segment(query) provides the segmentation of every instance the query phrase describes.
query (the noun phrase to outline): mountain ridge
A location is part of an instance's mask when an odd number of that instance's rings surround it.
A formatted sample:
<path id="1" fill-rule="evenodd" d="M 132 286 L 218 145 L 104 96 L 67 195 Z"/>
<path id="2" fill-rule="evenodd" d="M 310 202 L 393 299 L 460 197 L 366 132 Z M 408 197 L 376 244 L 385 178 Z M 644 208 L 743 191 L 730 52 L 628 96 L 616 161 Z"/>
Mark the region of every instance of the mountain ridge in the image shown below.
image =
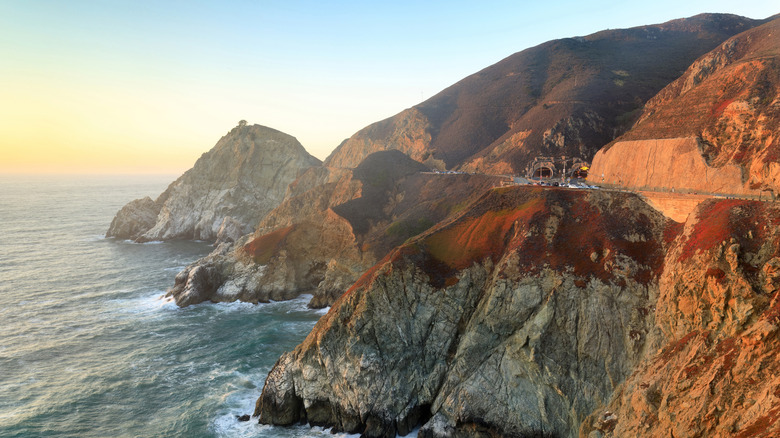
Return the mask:
<path id="1" fill-rule="evenodd" d="M 369 153 L 384 148 L 401 150 L 415 159 L 435 168 L 455 168 L 486 173 L 522 173 L 530 160 L 537 155 L 576 156 L 589 160 L 599 148 L 627 129 L 644 103 L 683 72 L 694 60 L 738 32 L 763 22 L 726 14 L 703 14 L 694 17 L 629 29 L 603 31 L 584 37 L 558 39 L 524 50 L 461 80 L 424 102 L 361 130 L 341 144 L 324 162 L 329 166 L 352 167 Z"/>

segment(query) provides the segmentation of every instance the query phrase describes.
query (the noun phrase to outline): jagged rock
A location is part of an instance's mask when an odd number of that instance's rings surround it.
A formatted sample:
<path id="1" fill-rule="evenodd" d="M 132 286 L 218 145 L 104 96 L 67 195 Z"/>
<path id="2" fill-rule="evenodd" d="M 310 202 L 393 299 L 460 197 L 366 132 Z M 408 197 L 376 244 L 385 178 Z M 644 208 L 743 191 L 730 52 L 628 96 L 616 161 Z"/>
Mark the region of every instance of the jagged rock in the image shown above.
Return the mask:
<path id="1" fill-rule="evenodd" d="M 669 248 L 655 312 L 655 324 L 649 335 L 650 342 L 657 347 L 647 349 L 642 362 L 614 395 L 609 405 L 593 413 L 582 425 L 581 436 L 598 429 L 606 437 L 673 435 L 677 436 L 748 437 L 771 437 L 780 434 L 780 365 L 778 358 L 780 317 L 780 290 L 775 286 L 767 288 L 767 279 L 772 284 L 780 250 L 780 208 L 774 204 L 731 200 L 705 202 L 689 217 L 684 230 Z M 607 429 L 599 420 L 602 411 L 613 412 L 616 420 Z"/>
<path id="2" fill-rule="evenodd" d="M 421 436 L 477 436 L 482 433 L 517 436 L 536 434 L 574 436 L 582 420 L 600 404 L 605 404 L 617 385 L 628 376 L 640 357 L 653 317 L 646 310 L 655 294 L 663 258 L 662 235 L 671 222 L 632 195 L 518 188 L 493 190 L 453 221 L 408 242 L 366 274 L 337 301 L 302 344 L 282 357 L 269 376 L 254 413 L 264 423 L 307 421 L 369 436 L 403 435 L 422 423 Z M 602 254 L 596 262 L 580 255 L 595 252 Z"/>
<path id="3" fill-rule="evenodd" d="M 241 237 L 251 231 L 246 229 L 245 226 L 231 217 L 227 216 L 223 220 L 219 228 L 215 245 L 218 245 L 222 243 L 232 243 L 236 241 Z"/>
<path id="4" fill-rule="evenodd" d="M 204 265 L 197 265 L 188 270 L 184 270 L 178 274 L 175 279 L 175 288 L 179 288 L 181 291 L 176 297 L 176 301 L 179 306 L 185 307 L 191 304 L 196 304 L 205 301 L 216 290 L 216 286 L 219 282 L 217 271 L 212 266 Z"/>
<path id="5" fill-rule="evenodd" d="M 702 203 L 684 226 L 667 220 L 632 194 L 515 188 L 494 190 L 456 218 L 406 243 L 369 271 L 338 300 L 299 347 L 283 356 L 269 375 L 254 412 L 262 424 L 291 424 L 301 421 L 368 436 L 401 436 L 421 424 L 420 437 L 533 436 L 610 437 L 662 435 L 671 429 L 675 436 L 776 436 L 780 431 L 780 365 L 776 353 L 780 345 L 780 291 L 777 287 L 780 252 L 780 208 L 774 204 L 740 200 L 713 200 Z"/>
<path id="6" fill-rule="evenodd" d="M 106 234 L 107 237 L 113 237 L 132 240 L 137 238 L 154 225 L 160 210 L 160 205 L 156 203 L 149 197 L 132 201 L 123 207 L 114 218 Z"/>
<path id="7" fill-rule="evenodd" d="M 136 230 L 144 230 L 135 239 L 141 241 L 184 239 L 215 240 L 225 218 L 229 216 L 238 228 L 245 231 L 253 230 L 262 218 L 282 201 L 288 185 L 306 169 L 321 164 L 318 160 L 307 153 L 295 138 L 267 127 L 242 123 L 227 134 L 212 149 L 199 158 L 195 165 L 167 188 L 155 202 L 159 213 L 150 227 L 148 221 L 134 225 Z M 122 209 L 114 221 L 133 222 L 133 217 L 125 215 Z M 108 236 L 114 236 L 113 231 L 109 230 Z"/>

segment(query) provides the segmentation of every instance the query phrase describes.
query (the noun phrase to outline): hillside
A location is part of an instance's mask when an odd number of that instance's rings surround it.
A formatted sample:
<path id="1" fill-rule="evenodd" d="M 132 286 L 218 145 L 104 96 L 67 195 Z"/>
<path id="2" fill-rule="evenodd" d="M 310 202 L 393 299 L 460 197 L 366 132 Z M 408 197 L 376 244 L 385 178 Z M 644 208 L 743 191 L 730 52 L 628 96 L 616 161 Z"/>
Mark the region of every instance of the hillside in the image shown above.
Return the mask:
<path id="1" fill-rule="evenodd" d="M 325 161 L 328 166 L 353 168 L 370 153 L 385 149 L 399 149 L 418 161 L 437 168 L 457 168 L 485 173 L 522 173 L 530 160 L 537 155 L 577 156 L 590 160 L 597 150 L 630 127 L 645 102 L 682 74 L 694 60 L 711 50 L 733 35 L 755 26 L 761 22 L 731 15 L 706 14 L 662 24 L 621 30 L 608 30 L 584 37 L 556 40 L 519 52 L 455 84 L 428 100 L 397 115 L 364 128 L 340 145 Z"/>
<path id="2" fill-rule="evenodd" d="M 457 431 L 469 436 L 490 432 L 497 436 L 575 436 L 579 423 L 599 405 L 607 403 L 616 386 L 627 377 L 640 359 L 652 319 L 648 312 L 663 265 L 665 234 L 674 232 L 674 224 L 631 194 L 518 187 L 492 190 L 459 215 L 399 247 L 368 272 L 321 319 L 307 339 L 292 352 L 284 354 L 270 374 L 255 412 L 262 423 L 293 424 L 301 420 L 367 436 L 396 436 L 424 424 L 419 436 L 446 436 Z"/>
<path id="3" fill-rule="evenodd" d="M 591 175 L 596 181 L 609 183 L 638 187 L 645 186 L 729 193 L 758 193 L 762 190 L 780 191 L 780 136 L 776 133 L 780 122 L 780 17 L 735 36 L 694 62 L 681 77 L 667 86 L 647 103 L 638 122 L 634 127 L 601 151 L 594 160 Z M 680 160 L 682 153 L 690 154 L 690 159 Z"/>

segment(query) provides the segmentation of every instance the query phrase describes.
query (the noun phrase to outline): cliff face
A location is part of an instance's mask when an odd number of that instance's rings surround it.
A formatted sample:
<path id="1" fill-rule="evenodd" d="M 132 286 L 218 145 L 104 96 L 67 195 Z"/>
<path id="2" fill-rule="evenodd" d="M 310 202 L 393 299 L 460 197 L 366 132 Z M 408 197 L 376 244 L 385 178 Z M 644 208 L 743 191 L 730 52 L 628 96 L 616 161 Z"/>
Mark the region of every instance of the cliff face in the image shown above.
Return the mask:
<path id="1" fill-rule="evenodd" d="M 336 149 L 326 161 L 327 166 L 354 167 L 372 152 L 387 149 L 398 149 L 430 167 L 467 170 L 491 174 L 523 173 L 528 162 L 537 156 L 577 156 L 590 160 L 597 150 L 626 130 L 635 120 L 644 103 L 681 74 L 692 62 L 730 37 L 760 23 L 746 18 L 719 14 L 707 14 L 657 25 L 600 32 L 589 36 L 556 40 L 522 51 L 460 81 L 428 100 L 395 116 L 361 130 Z"/>
<path id="2" fill-rule="evenodd" d="M 717 168 L 709 165 L 702 155 L 702 140 L 695 137 L 682 138 L 618 141 L 606 151 L 599 151 L 593 160 L 589 177 L 591 181 L 641 189 L 656 189 L 713 193 L 758 195 L 761 191 L 748 189 L 743 183 L 743 173 L 741 168 L 734 164 L 725 164 Z"/>
<path id="3" fill-rule="evenodd" d="M 348 275 L 363 268 L 364 262 L 354 242 L 355 237 L 347 221 L 334 213 L 329 208 L 361 195 L 361 183 L 352 180 L 352 171 L 322 167 L 316 167 L 308 170 L 290 185 L 284 201 L 261 221 L 254 233 L 247 235 L 233 243 L 220 244 L 210 255 L 191 264 L 177 275 L 175 284 L 166 294 L 182 306 L 208 301 L 219 302 L 230 302 L 238 300 L 249 302 L 264 302 L 294 298 L 302 293 L 315 291 L 328 271 L 332 282 L 339 278 L 336 273 L 343 271 Z M 201 272 L 209 273 L 207 282 L 197 280 Z M 338 260 L 330 262 L 335 256 Z"/>
<path id="4" fill-rule="evenodd" d="M 437 175 L 420 173 L 427 168 L 398 151 L 384 151 L 370 155 L 355 170 L 326 167 L 312 168 L 290 185 L 284 202 L 265 217 L 252 235 L 218 248 L 211 255 L 192 264 L 178 275 L 174 287 L 166 293 L 181 306 L 207 301 L 219 302 L 240 300 L 252 302 L 287 299 L 306 293 L 314 294 L 310 306 L 323 307 L 331 304 L 366 270 L 383 257 L 387 252 L 407 239 L 429 228 L 498 182 L 497 178 L 478 175 Z"/>
<path id="5" fill-rule="evenodd" d="M 492 190 L 467 210 L 398 248 L 357 281 L 295 350 L 283 355 L 270 373 L 255 411 L 261 423 L 285 425 L 302 421 L 371 436 L 396 436 L 421 425 L 420 437 L 477 436 L 658 436 L 671 431 L 676 436 L 776 436 L 780 431 L 778 337 L 780 322 L 780 207 L 754 201 L 712 200 L 702 203 L 684 225 L 670 221 L 632 194 L 554 189 L 514 188 Z"/>
<path id="6" fill-rule="evenodd" d="M 248 126 L 242 124 L 232 130 L 217 143 L 213 149 L 201 156 L 192 168 L 171 184 L 168 188 L 154 203 L 135 201 L 119 211 L 106 236 L 144 241 L 184 239 L 215 240 L 222 226 L 239 228 L 242 234 L 252 231 L 261 219 L 282 201 L 288 185 L 306 169 L 321 164 L 318 160 L 307 153 L 295 138 L 275 130 L 258 125 Z"/>
<path id="7" fill-rule="evenodd" d="M 637 124 L 628 132 L 596 155 L 591 170 L 591 179 L 609 183 L 627 185 L 647 183 L 659 187 L 708 191 L 711 187 L 723 193 L 756 193 L 763 189 L 780 190 L 780 138 L 775 130 L 780 123 L 780 19 L 774 20 L 733 37 L 694 62 L 682 77 L 673 82 L 648 102 Z M 654 162 L 670 162 L 674 160 L 674 172 L 660 175 Z M 671 143 L 687 144 L 684 153 L 691 157 L 677 163 L 678 147 Z M 722 180 L 713 186 L 706 180 L 717 173 Z"/>
<path id="8" fill-rule="evenodd" d="M 652 321 L 651 303 L 655 300 L 663 259 L 663 237 L 672 223 L 633 195 L 522 188 L 492 190 L 455 219 L 403 245 L 365 274 L 334 306 L 296 350 L 282 356 L 270 374 L 255 412 L 263 423 L 292 424 L 302 420 L 368 436 L 393 436 L 406 433 L 419 424 L 424 424 L 419 436 L 450 436 L 455 430 L 471 436 L 484 432 L 511 435 L 573 436 L 584 418 L 607 401 L 617 385 L 629 375 L 643 353 Z"/>
<path id="9" fill-rule="evenodd" d="M 778 359 L 780 316 L 780 210 L 773 204 L 733 200 L 702 203 L 685 225 L 685 229 L 670 247 L 655 309 L 655 326 L 650 335 L 658 349 L 648 350 L 641 364 L 614 396 L 610 404 L 594 413 L 583 425 L 583 436 L 595 430 L 595 436 L 657 436 L 670 433 L 677 436 L 738 437 L 771 437 L 780 435 L 780 363 Z"/>

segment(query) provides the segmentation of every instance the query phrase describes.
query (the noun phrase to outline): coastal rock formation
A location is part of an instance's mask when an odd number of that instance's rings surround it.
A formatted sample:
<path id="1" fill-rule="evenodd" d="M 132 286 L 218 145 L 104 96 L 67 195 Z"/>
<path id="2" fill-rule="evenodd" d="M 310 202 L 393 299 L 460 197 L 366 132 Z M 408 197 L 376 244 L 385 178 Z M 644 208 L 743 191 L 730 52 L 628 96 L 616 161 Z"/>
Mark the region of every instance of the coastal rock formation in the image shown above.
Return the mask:
<path id="1" fill-rule="evenodd" d="M 161 206 L 149 197 L 144 198 L 135 200 L 122 207 L 113 219 L 107 232 L 106 236 L 122 239 L 135 239 L 146 231 L 150 229 L 155 225 Z"/>
<path id="2" fill-rule="evenodd" d="M 284 354 L 270 372 L 254 413 L 261 423 L 288 425 L 303 421 L 370 437 L 403 435 L 420 425 L 419 437 L 526 436 L 611 437 L 660 435 L 766 437 L 780 434 L 780 361 L 777 357 L 780 323 L 780 208 L 773 203 L 739 200 L 705 200 L 683 225 L 669 220 L 630 193 L 520 188 L 494 189 L 464 212 L 400 246 L 358 280 L 295 350 Z"/>
<path id="3" fill-rule="evenodd" d="M 499 183 L 499 178 L 480 175 L 444 175 L 423 173 L 427 168 L 399 151 L 382 151 L 369 156 L 353 170 L 324 167 L 312 168 L 290 185 L 284 202 L 265 217 L 252 235 L 240 240 L 231 248 L 218 248 L 213 254 L 190 265 L 177 278 L 176 285 L 166 293 L 182 306 L 203 301 L 243 301 L 254 302 L 292 298 L 302 293 L 313 294 L 310 307 L 324 307 L 330 305 L 354 283 L 362 273 L 387 254 L 391 249 L 432 226 L 454 211 L 461 209 L 490 187 Z M 188 286 L 188 276 L 201 267 L 215 273 L 215 283 L 195 282 L 207 286 L 202 290 Z"/>
<path id="4" fill-rule="evenodd" d="M 175 285 L 165 294 L 181 307 L 206 301 L 219 302 L 245 301 L 254 303 L 295 298 L 302 293 L 316 291 L 328 273 L 344 270 L 356 277 L 364 267 L 351 228 L 346 220 L 330 211 L 331 204 L 340 204 L 361 194 L 361 183 L 352 180 L 352 171 L 314 166 L 290 184 L 284 201 L 261 221 L 256 231 L 233 242 L 220 245 L 210 254 L 186 267 L 176 278 Z M 196 282 L 191 285 L 189 278 L 202 270 L 212 273 L 213 283 Z M 331 285 L 348 287 L 349 283 Z M 318 296 L 327 292 L 323 290 Z"/>
<path id="5" fill-rule="evenodd" d="M 478 436 L 483 433 L 518 436 L 574 436 L 585 416 L 608 401 L 618 384 L 628 377 L 644 352 L 663 262 L 664 235 L 674 224 L 633 195 L 517 187 L 491 190 L 461 214 L 399 247 L 368 272 L 338 300 L 299 347 L 282 356 L 268 377 L 254 414 L 264 423 L 285 425 L 305 421 L 371 437 L 403 435 L 422 423 L 421 436 Z"/>
<path id="6" fill-rule="evenodd" d="M 119 211 L 106 236 L 133 239 L 139 241 L 147 241 L 181 239 L 215 240 L 223 225 L 239 229 L 231 231 L 232 236 L 251 232 L 262 218 L 283 200 L 288 185 L 306 169 L 321 164 L 318 160 L 307 153 L 296 139 L 284 133 L 258 125 L 249 126 L 242 122 L 221 139 L 211 150 L 200 157 L 194 166 L 169 186 L 152 205 L 147 201 L 136 201 Z M 154 221 L 148 221 L 154 210 L 158 212 Z"/>
<path id="7" fill-rule="evenodd" d="M 731 15 L 705 14 L 656 25 L 599 32 L 588 36 L 555 40 L 519 52 L 458 82 L 429 99 L 390 118 L 368 126 L 341 144 L 326 160 L 326 165 L 353 168 L 372 152 L 396 148 L 432 168 L 457 169 L 488 174 L 524 173 L 527 164 L 537 156 L 576 156 L 589 161 L 600 148 L 630 128 L 646 102 L 676 78 L 698 58 L 738 33 L 753 27 L 763 22 Z"/>
<path id="8" fill-rule="evenodd" d="M 737 35 L 694 62 L 680 78 L 670 84 L 648 102 L 638 122 L 630 131 L 600 151 L 593 160 L 590 177 L 594 181 L 633 187 L 651 186 L 677 190 L 712 191 L 729 194 L 757 194 L 763 191 L 780 192 L 780 135 L 776 134 L 780 121 L 780 17 L 766 23 Z"/>
<path id="9" fill-rule="evenodd" d="M 581 436 L 608 437 L 644 436 L 771 437 L 780 436 L 780 363 L 778 359 L 780 316 L 780 209 L 774 204 L 735 200 L 703 202 L 685 225 L 685 230 L 670 247 L 655 309 L 655 325 L 649 336 L 658 349 L 648 349 L 642 362 L 616 393 L 611 403 L 595 412 L 583 424 Z"/>

